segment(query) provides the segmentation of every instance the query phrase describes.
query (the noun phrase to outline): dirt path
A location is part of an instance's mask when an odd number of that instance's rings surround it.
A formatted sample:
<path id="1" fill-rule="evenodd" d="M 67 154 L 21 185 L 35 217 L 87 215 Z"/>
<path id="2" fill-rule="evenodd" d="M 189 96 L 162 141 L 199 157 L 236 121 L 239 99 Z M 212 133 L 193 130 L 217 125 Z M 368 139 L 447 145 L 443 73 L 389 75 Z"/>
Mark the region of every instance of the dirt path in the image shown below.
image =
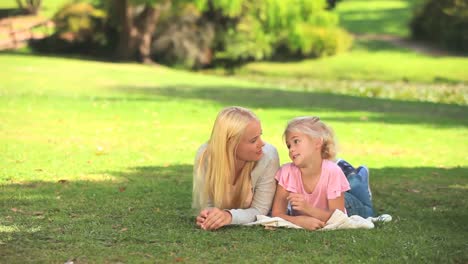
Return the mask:
<path id="1" fill-rule="evenodd" d="M 406 38 L 398 37 L 400 36 L 381 34 L 360 34 L 354 36 L 358 39 L 367 40 L 376 40 L 388 42 L 396 46 L 413 50 L 419 53 L 435 57 L 446 56 L 463 56 L 457 53 L 441 49 L 433 45 L 431 45 L 425 42 L 421 42 Z"/>
<path id="2" fill-rule="evenodd" d="M 14 17 L 9 17 L 0 19 L 0 50 L 9 49 L 13 49 L 21 47 L 26 45 L 27 41 L 31 39 L 39 39 L 43 38 L 52 33 L 53 22 L 46 18 L 41 16 L 18 16 Z"/>

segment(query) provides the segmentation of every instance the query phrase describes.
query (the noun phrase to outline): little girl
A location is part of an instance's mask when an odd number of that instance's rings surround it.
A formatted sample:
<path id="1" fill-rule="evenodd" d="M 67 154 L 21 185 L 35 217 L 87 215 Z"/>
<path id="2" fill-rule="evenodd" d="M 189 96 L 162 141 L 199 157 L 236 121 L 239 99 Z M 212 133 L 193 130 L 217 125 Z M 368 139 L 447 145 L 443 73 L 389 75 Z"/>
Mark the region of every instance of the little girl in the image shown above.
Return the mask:
<path id="1" fill-rule="evenodd" d="M 286 144 L 289 150 L 289 156 L 292 162 L 284 165 L 277 172 L 275 178 L 278 182 L 272 209 L 272 216 L 277 216 L 309 230 L 314 230 L 322 227 L 336 209 L 346 212 L 345 205 L 345 193 L 352 188 L 342 170 L 333 160 L 336 154 L 336 149 L 334 135 L 332 129 L 326 125 L 317 117 L 298 117 L 289 122 L 284 133 Z M 360 192 L 367 192 L 367 199 L 370 203 L 368 187 L 362 188 L 367 182 L 352 180 L 357 183 Z M 363 204 L 350 193 L 346 200 Z M 349 177 L 356 177 L 357 173 L 351 173 Z M 287 213 L 290 206 L 291 211 Z M 371 215 L 360 215 L 366 217 Z"/>

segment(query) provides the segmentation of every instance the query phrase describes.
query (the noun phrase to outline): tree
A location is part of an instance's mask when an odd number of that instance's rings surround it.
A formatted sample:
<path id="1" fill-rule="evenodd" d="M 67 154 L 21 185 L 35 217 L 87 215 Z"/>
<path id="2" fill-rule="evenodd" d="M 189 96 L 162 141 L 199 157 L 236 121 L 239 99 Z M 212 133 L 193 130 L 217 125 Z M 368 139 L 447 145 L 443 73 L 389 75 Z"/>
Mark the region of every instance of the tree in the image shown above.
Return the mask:
<path id="1" fill-rule="evenodd" d="M 29 14 L 36 15 L 38 12 L 42 2 L 42 0 L 24 0 L 24 2 L 23 4 L 23 0 L 16 0 L 17 3 L 19 8 L 26 11 Z"/>
<path id="2" fill-rule="evenodd" d="M 338 18 L 335 13 L 327 11 L 327 0 L 264 0 L 260 1 L 252 0 L 195 0 L 200 9 L 211 14 L 221 13 L 225 23 L 215 23 L 219 25 L 225 26 L 222 39 L 223 43 L 219 45 L 222 49 L 224 56 L 237 60 L 259 60 L 267 58 L 275 54 L 278 49 L 287 56 L 296 55 L 301 57 L 330 55 L 347 48 L 351 41 L 349 35 L 338 27 Z"/>
<path id="3" fill-rule="evenodd" d="M 156 28 L 158 20 L 160 16 L 163 7 L 170 4 L 169 0 L 159 1 L 117 0 L 113 0 L 118 26 L 119 34 L 118 43 L 116 51 L 116 57 L 121 60 L 128 60 L 137 59 L 145 63 L 151 62 L 150 55 L 150 50 L 152 38 Z"/>

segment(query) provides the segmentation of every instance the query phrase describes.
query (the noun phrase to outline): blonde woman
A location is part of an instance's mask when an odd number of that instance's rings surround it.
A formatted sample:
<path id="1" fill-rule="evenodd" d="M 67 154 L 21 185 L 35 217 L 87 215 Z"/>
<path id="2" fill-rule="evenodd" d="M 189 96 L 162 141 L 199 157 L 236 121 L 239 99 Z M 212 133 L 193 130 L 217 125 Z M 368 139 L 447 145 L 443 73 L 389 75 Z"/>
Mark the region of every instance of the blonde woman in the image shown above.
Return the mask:
<path id="1" fill-rule="evenodd" d="M 215 230 L 227 225 L 248 223 L 254 221 L 256 215 L 265 215 L 269 212 L 276 189 L 275 174 L 279 167 L 279 158 L 276 148 L 262 140 L 262 130 L 260 121 L 253 112 L 245 108 L 234 106 L 223 109 L 218 115 L 213 127 L 210 139 L 199 148 L 195 159 L 193 185 L 193 202 L 192 207 L 197 210 L 196 225 L 205 230 Z"/>

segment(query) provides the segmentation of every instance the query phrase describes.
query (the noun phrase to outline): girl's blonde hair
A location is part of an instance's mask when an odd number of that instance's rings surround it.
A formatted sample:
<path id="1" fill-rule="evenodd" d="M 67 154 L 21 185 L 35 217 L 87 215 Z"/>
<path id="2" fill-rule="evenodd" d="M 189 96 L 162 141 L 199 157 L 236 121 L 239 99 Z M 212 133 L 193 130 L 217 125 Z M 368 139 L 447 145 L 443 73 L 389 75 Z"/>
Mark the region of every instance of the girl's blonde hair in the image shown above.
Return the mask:
<path id="1" fill-rule="evenodd" d="M 200 153 L 195 161 L 193 183 L 193 195 L 192 207 L 196 209 L 202 209 L 208 206 L 208 201 L 211 201 L 212 206 L 222 209 L 242 208 L 244 202 L 249 194 L 251 181 L 250 174 L 257 163 L 253 161 L 246 163 L 241 172 L 239 177 L 236 181 L 236 186 L 241 187 L 233 189 L 233 181 L 235 178 L 235 164 L 237 147 L 243 135 L 248 124 L 254 120 L 258 121 L 258 119 L 250 110 L 240 107 L 234 106 L 223 109 L 218 115 L 214 124 L 210 138 L 205 149 Z"/>
<path id="2" fill-rule="evenodd" d="M 303 117 L 298 117 L 293 119 L 289 121 L 283 135 L 284 138 L 286 138 L 287 134 L 292 132 L 296 132 L 303 133 L 307 135 L 312 138 L 320 138 L 323 142 L 321 151 L 321 155 L 323 159 L 327 159 L 331 160 L 335 159 L 337 152 L 337 146 L 336 142 L 332 128 L 328 126 L 323 122 L 321 121 L 319 117 L 313 116 L 307 116 Z"/>

